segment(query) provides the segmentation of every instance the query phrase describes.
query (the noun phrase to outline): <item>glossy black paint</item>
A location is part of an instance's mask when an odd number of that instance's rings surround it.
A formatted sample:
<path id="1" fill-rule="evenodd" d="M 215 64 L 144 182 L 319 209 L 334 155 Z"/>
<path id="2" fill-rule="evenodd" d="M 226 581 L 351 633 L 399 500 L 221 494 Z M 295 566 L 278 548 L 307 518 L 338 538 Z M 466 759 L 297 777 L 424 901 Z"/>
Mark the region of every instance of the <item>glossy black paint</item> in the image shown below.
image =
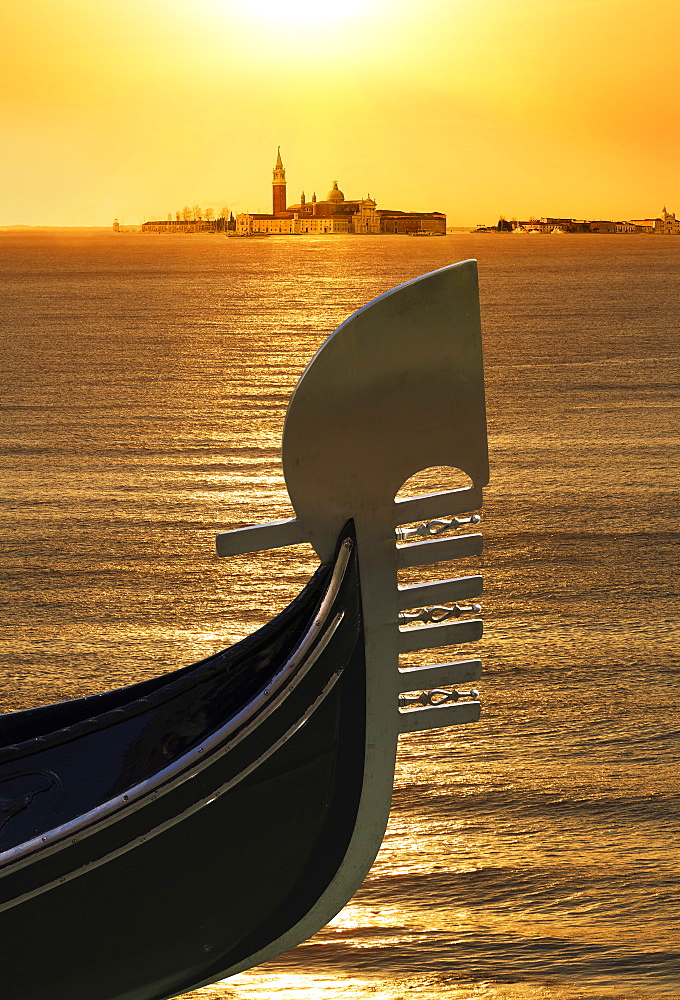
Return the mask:
<path id="1" fill-rule="evenodd" d="M 322 653 L 282 703 L 229 752 L 216 754 L 200 772 L 155 800 L 121 812 L 101 828 L 13 871 L 0 869 L 0 906 L 27 897 L 0 913 L 0 939 L 3 943 L 2 995 L 23 1000 L 160 1000 L 222 975 L 289 929 L 312 907 L 338 870 L 353 831 L 363 781 L 365 700 L 363 634 L 355 547 L 328 621 L 344 616 Z M 4 823 L 8 832 L 25 812 L 24 829 L 46 828 L 73 816 L 80 793 L 66 794 L 66 785 L 78 787 L 78 744 L 82 771 L 81 804 L 102 801 L 200 741 L 260 692 L 312 622 L 328 584 L 331 568 L 323 566 L 295 602 L 263 630 L 227 651 L 173 675 L 117 692 L 22 714 L 30 738 L 6 753 L 2 774 L 20 800 L 30 781 L 36 784 L 32 799 Z M 99 731 L 88 714 L 93 704 L 103 709 Z M 315 703 L 316 707 L 295 734 L 285 737 Z M 28 744 L 43 737 L 49 745 L 29 752 Z M 27 785 L 8 775 L 24 767 Z M 229 780 L 234 786 L 206 803 Z M 321 701 L 342 666 L 338 681 Z M 14 719 L 14 738 L 22 732 Z M 49 730 L 56 722 L 62 735 Z"/>
<path id="2" fill-rule="evenodd" d="M 150 776 L 197 744 L 266 687 L 275 672 L 295 646 L 317 608 L 328 583 L 330 567 L 322 565 L 296 600 L 264 628 L 232 647 L 187 668 L 122 689 L 0 717 L 0 852 L 81 814 Z"/>

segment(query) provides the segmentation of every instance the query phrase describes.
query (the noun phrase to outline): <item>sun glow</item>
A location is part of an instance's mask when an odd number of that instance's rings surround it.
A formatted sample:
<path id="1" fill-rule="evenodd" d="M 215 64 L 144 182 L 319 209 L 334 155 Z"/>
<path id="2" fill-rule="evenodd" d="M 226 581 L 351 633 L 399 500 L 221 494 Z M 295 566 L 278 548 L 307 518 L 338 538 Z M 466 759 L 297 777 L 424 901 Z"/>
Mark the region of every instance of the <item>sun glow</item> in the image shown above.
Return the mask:
<path id="1" fill-rule="evenodd" d="M 262 18 L 301 23 L 308 22 L 318 23 L 345 20 L 365 12 L 368 5 L 367 0 L 339 0 L 332 2 L 325 0 L 240 0 L 240 5 L 247 14 Z"/>

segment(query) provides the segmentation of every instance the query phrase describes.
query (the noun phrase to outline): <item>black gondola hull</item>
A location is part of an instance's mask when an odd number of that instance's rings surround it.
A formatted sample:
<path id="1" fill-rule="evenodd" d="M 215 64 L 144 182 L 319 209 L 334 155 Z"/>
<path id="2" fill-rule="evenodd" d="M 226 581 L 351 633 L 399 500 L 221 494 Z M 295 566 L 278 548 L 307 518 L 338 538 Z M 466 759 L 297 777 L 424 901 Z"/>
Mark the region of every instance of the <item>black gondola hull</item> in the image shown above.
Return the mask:
<path id="1" fill-rule="evenodd" d="M 352 836 L 363 783 L 365 668 L 356 561 L 353 557 L 326 621 L 335 623 L 322 649 L 313 650 L 314 662 L 273 711 L 230 749 L 218 747 L 209 761 L 166 792 L 140 802 L 54 848 L 8 870 L 0 882 L 0 932 L 3 943 L 3 995 L 24 1000 L 90 1000 L 94 994 L 100 1000 L 160 1000 L 224 975 L 288 931 L 312 908 L 338 871 Z"/>

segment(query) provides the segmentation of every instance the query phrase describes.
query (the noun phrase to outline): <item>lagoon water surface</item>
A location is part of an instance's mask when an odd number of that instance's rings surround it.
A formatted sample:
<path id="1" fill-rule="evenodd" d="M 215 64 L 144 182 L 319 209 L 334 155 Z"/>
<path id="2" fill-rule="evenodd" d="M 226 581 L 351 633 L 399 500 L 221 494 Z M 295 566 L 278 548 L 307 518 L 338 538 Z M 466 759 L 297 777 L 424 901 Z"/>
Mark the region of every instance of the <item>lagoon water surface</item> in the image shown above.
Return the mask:
<path id="1" fill-rule="evenodd" d="M 456 571 L 485 573 L 482 709 L 480 724 L 401 738 L 391 823 L 377 861 L 359 893 L 330 925 L 286 956 L 187 997 L 244 1000 L 365 1000 L 369 997 L 429 1000 L 631 1000 L 680 996 L 677 880 L 680 711 L 678 707 L 678 412 L 680 300 L 680 238 L 608 236 L 507 236 L 271 238 L 257 241 L 69 231 L 0 234 L 2 364 L 0 708 L 7 711 L 121 685 L 194 661 L 248 633 L 285 605 L 303 585 L 316 563 L 305 546 L 258 556 L 218 560 L 213 535 L 220 529 L 290 516 L 277 450 L 288 396 L 314 350 L 351 311 L 398 283 L 463 258 L 479 259 L 492 476 L 484 511 L 485 558 L 456 565 Z"/>

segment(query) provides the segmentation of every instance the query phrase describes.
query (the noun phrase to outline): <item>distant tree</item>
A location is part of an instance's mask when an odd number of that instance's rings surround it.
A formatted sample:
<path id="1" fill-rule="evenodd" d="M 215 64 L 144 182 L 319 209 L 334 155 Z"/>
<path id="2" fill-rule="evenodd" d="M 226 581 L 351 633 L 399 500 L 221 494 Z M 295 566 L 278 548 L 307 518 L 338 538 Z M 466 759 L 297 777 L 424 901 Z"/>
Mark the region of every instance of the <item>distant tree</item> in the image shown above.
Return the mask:
<path id="1" fill-rule="evenodd" d="M 229 214 L 229 210 L 227 206 L 223 206 L 220 210 L 220 217 L 226 219 L 227 219 Z"/>
<path id="2" fill-rule="evenodd" d="M 215 214 L 213 209 L 208 207 L 205 211 L 205 218 L 207 221 L 211 221 L 214 217 Z"/>
<path id="3" fill-rule="evenodd" d="M 189 221 L 191 218 L 191 208 L 186 204 L 183 208 L 181 213 L 183 221 Z"/>
<path id="4" fill-rule="evenodd" d="M 179 222 L 181 219 L 181 213 L 180 211 L 176 211 L 175 216 L 176 221 Z"/>
<path id="5" fill-rule="evenodd" d="M 193 219 L 196 221 L 200 221 L 203 216 L 202 210 L 199 206 L 195 204 L 192 208 Z"/>
<path id="6" fill-rule="evenodd" d="M 168 213 L 167 220 L 168 222 L 172 222 L 172 213 Z"/>

